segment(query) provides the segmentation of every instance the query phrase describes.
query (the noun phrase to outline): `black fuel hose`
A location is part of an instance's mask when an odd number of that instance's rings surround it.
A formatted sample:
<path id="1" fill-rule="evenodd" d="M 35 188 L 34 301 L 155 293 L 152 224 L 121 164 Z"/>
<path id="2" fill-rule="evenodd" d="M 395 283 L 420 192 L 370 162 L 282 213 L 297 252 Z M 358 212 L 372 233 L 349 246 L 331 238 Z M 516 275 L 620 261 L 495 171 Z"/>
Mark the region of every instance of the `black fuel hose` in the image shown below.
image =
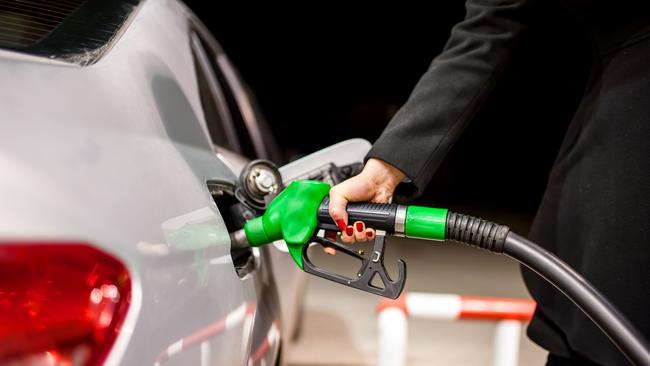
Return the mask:
<path id="1" fill-rule="evenodd" d="M 650 365 L 650 348 L 642 335 L 608 300 L 585 279 L 572 268 L 551 253 L 525 238 L 510 231 L 506 238 L 503 253 L 507 256 L 513 258 L 536 273 L 559 290 L 589 317 L 618 348 L 628 359 L 634 365 Z"/>
<path id="2" fill-rule="evenodd" d="M 621 352 L 631 364 L 641 366 L 650 366 L 650 347 L 641 333 L 591 284 L 571 267 L 551 253 L 533 242 L 509 230 L 507 226 L 497 224 L 478 218 L 449 211 L 447 218 L 446 239 L 458 242 L 508 256 L 532 270 L 560 291 L 590 318 Z"/>

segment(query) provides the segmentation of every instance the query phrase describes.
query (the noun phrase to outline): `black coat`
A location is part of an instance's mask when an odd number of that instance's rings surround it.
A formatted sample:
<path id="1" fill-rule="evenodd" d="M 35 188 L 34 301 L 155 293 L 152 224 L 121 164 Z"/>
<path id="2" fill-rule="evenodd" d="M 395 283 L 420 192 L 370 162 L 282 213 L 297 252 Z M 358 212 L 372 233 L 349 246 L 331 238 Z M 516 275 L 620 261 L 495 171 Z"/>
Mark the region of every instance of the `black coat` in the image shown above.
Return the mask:
<path id="1" fill-rule="evenodd" d="M 466 19 L 455 26 L 444 50 L 433 62 L 416 86 L 409 99 L 393 118 L 368 155 L 389 162 L 404 172 L 418 191 L 422 191 L 453 144 L 480 109 L 505 69 L 509 66 L 520 44 L 526 41 L 526 31 L 537 6 L 553 6 L 555 11 L 570 14 L 586 36 L 582 40 L 594 50 L 590 63 L 590 78 L 580 105 L 568 129 L 548 181 L 546 191 L 529 235 L 531 239 L 558 255 L 588 279 L 626 315 L 646 337 L 650 338 L 650 165 L 650 13 L 645 1 L 589 2 L 563 1 L 561 5 L 547 0 L 468 0 Z M 524 270 L 523 275 L 530 292 L 539 305 L 527 334 L 536 342 L 557 356 L 609 365 L 627 363 L 617 350 L 585 316 L 558 292 L 535 275 Z M 549 18 L 547 26 L 553 26 L 553 20 Z"/>

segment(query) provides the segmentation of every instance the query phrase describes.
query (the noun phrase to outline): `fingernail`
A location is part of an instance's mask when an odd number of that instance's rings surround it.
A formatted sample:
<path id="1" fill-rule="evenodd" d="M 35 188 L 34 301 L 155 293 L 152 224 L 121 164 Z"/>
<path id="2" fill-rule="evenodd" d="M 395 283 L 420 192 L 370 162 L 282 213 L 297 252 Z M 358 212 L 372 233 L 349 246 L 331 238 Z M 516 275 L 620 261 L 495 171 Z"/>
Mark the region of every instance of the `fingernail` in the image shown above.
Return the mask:
<path id="1" fill-rule="evenodd" d="M 357 224 L 356 222 L 356 227 L 357 231 L 361 232 L 361 230 L 362 232 L 364 228 L 363 227 L 363 223 L 359 222 Z"/>
<path id="2" fill-rule="evenodd" d="M 354 232 L 353 233 L 353 229 L 352 226 L 348 226 L 346 229 L 346 233 L 348 236 L 352 236 Z"/>
<path id="3" fill-rule="evenodd" d="M 373 234 L 372 230 L 368 230 L 366 231 L 366 235 L 368 238 L 372 238 L 374 234 Z"/>
<path id="4" fill-rule="evenodd" d="M 346 225 L 344 220 L 340 219 L 338 220 L 337 221 L 337 225 L 341 231 L 345 231 L 346 229 Z"/>

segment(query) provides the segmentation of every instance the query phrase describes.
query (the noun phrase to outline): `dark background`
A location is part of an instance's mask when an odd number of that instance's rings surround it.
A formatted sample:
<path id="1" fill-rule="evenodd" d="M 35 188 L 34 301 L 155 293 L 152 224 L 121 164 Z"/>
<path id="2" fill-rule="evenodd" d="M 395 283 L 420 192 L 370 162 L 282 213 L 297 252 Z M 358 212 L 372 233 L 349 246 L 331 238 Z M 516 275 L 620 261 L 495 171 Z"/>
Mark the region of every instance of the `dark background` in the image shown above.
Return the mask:
<path id="1" fill-rule="evenodd" d="M 267 7 L 245 2 L 215 8 L 213 3 L 188 0 L 188 4 L 213 33 L 256 96 L 259 104 L 288 160 L 345 139 L 361 137 L 374 142 L 397 109 L 406 101 L 413 87 L 435 56 L 442 51 L 452 26 L 464 17 L 464 2 L 459 0 L 413 5 L 377 5 L 361 10 L 352 10 L 345 6 L 305 9 L 298 7 Z M 447 157 L 420 202 L 467 209 L 507 211 L 532 217 L 543 194 L 548 174 L 567 126 L 583 90 L 589 66 L 587 50 L 579 32 L 557 14 L 539 10 L 520 52 L 483 109 Z"/>

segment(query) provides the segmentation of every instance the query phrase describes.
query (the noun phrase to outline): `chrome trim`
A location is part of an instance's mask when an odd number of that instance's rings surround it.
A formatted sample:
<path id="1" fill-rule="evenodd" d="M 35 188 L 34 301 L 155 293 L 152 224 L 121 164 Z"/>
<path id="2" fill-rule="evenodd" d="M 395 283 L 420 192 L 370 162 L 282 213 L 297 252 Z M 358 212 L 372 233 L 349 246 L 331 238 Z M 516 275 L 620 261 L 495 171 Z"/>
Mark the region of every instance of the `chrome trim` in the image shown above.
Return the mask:
<path id="1" fill-rule="evenodd" d="M 396 210 L 395 223 L 394 231 L 397 235 L 406 233 L 405 232 L 405 225 L 407 209 L 407 206 L 403 205 L 398 205 Z"/>
<path id="2" fill-rule="evenodd" d="M 231 244 L 231 250 L 234 249 L 243 249 L 249 247 L 250 247 L 250 245 L 246 236 L 245 231 L 242 229 L 234 232 L 230 234 Z"/>

